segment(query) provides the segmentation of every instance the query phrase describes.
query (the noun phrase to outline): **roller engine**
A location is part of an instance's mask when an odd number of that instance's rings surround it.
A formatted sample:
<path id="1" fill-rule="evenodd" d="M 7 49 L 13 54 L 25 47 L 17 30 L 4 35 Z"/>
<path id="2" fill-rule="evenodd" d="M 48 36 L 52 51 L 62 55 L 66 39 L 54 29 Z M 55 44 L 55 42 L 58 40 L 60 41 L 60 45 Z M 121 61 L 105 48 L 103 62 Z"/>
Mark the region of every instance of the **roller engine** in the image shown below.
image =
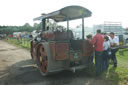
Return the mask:
<path id="1" fill-rule="evenodd" d="M 85 44 L 84 33 L 84 18 L 87 17 L 91 16 L 91 12 L 87 9 L 83 7 L 79 6 L 67 6 L 69 7 L 65 7 L 57 11 L 41 16 L 34 19 L 35 20 L 41 20 L 42 22 L 42 30 L 31 42 L 31 54 L 32 58 L 37 65 L 42 75 L 44 76 L 48 75 L 52 73 L 58 72 L 64 70 L 72 70 L 72 71 L 85 68 L 89 66 L 88 63 L 88 57 L 85 57 L 85 51 L 87 50 L 84 50 L 86 46 Z M 77 40 L 77 39 L 74 38 L 74 34 L 73 33 L 69 28 L 69 21 L 72 20 L 79 19 L 81 18 L 82 20 L 82 39 Z M 62 22 L 67 21 L 67 28 L 66 30 L 60 29 L 62 30 L 58 30 L 59 28 L 55 30 L 46 29 L 46 20 L 49 20 L 47 19 L 52 19 L 57 22 Z"/>

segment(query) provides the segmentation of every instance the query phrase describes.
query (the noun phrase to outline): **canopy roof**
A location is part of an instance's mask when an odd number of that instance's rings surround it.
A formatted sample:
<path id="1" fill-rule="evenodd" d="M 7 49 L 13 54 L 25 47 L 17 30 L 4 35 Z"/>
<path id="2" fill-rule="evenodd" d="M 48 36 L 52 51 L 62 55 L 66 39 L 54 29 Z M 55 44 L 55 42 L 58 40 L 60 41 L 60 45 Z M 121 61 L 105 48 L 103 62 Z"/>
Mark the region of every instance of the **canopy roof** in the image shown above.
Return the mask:
<path id="1" fill-rule="evenodd" d="M 90 13 L 92 12 L 87 9 L 83 7 L 79 6 L 68 6 L 66 7 L 65 7 L 57 11 L 51 12 L 53 13 L 46 14 L 36 18 L 33 19 L 36 20 L 40 20 L 48 18 L 50 18 L 56 21 L 56 22 L 60 22 L 68 20 L 80 19 L 81 18 L 90 17 L 92 13 Z"/>

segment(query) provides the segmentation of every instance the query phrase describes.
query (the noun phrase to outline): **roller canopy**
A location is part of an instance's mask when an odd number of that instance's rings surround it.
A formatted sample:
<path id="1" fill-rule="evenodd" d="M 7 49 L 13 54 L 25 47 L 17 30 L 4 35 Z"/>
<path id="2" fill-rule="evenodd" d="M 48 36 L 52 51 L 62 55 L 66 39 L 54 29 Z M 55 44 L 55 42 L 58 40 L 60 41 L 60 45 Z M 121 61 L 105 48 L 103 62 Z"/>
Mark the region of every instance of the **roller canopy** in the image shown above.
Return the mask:
<path id="1" fill-rule="evenodd" d="M 60 22 L 68 20 L 80 19 L 81 18 L 90 17 L 92 13 L 90 13 L 92 12 L 87 9 L 83 7 L 79 6 L 68 6 L 66 7 L 65 7 L 57 11 L 51 12 L 53 13 L 46 14 L 42 16 L 35 18 L 34 21 L 36 20 L 40 20 L 48 18 L 50 18 L 56 21 L 56 22 Z"/>

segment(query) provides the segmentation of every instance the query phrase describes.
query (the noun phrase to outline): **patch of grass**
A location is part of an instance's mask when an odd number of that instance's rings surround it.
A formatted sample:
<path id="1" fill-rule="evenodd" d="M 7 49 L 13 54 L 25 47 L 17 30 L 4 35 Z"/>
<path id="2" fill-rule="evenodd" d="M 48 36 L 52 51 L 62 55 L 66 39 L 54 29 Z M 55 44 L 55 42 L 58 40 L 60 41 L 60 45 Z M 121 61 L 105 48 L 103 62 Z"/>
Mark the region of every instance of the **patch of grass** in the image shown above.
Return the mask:
<path id="1" fill-rule="evenodd" d="M 104 72 L 102 76 L 103 79 L 117 81 L 122 81 L 125 80 L 123 79 L 128 80 L 128 69 L 126 68 L 119 67 L 119 66 L 116 68 L 111 65 L 110 65 L 108 69 L 108 71 Z"/>
<path id="2" fill-rule="evenodd" d="M 30 40 L 28 39 L 23 38 L 23 39 L 18 40 L 15 38 L 8 38 L 8 42 L 17 46 L 19 46 L 25 48 L 29 50 L 30 48 Z"/>
<path id="3" fill-rule="evenodd" d="M 126 84 L 124 83 L 128 84 L 128 49 L 121 49 L 117 52 L 116 56 L 117 55 L 118 66 L 116 68 L 112 66 L 112 64 L 109 65 L 108 71 L 104 72 L 102 76 L 101 77 L 106 80 L 111 80 L 115 82 L 120 82 L 124 84 Z"/>
<path id="4" fill-rule="evenodd" d="M 108 70 L 106 71 L 100 76 L 98 77 L 102 80 L 105 80 L 113 82 L 113 85 L 128 85 L 128 48 L 126 49 L 121 49 L 117 52 L 116 56 L 117 54 L 117 58 L 118 64 L 116 68 L 114 66 L 113 68 L 113 64 L 114 63 L 110 62 Z M 89 76 L 94 77 L 95 77 L 95 64 L 92 68 L 87 70 L 86 72 Z"/>
<path id="5" fill-rule="evenodd" d="M 119 63 L 118 63 L 120 67 L 128 68 L 128 48 L 126 49 L 120 49 L 117 53 L 117 59 Z"/>

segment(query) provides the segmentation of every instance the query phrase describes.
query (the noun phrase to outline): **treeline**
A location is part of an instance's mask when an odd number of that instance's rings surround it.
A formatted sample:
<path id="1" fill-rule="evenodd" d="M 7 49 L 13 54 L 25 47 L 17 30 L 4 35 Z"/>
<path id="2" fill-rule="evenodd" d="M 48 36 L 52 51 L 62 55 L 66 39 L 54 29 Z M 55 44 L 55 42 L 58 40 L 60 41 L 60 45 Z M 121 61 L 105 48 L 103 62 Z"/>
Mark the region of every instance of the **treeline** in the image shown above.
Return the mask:
<path id="1" fill-rule="evenodd" d="M 36 23 L 32 26 L 31 27 L 29 23 L 24 24 L 26 25 L 20 26 L 0 26 L 0 34 L 7 34 L 8 35 L 13 33 L 14 32 L 25 32 L 23 31 L 32 32 L 34 30 L 40 30 L 41 28 L 41 23 L 38 24 Z"/>
<path id="2" fill-rule="evenodd" d="M 0 26 L 0 34 L 7 34 L 5 35 L 13 34 L 13 32 L 26 32 L 24 31 L 28 32 L 32 32 L 34 30 L 41 30 L 42 28 L 42 23 L 41 22 L 39 23 L 34 23 L 34 25 L 32 26 L 28 23 L 27 23 L 22 26 Z M 46 27 L 49 27 L 49 29 L 54 29 L 59 28 L 63 29 L 61 28 L 65 29 L 65 27 L 57 24 L 56 22 L 52 21 L 46 21 Z"/>

